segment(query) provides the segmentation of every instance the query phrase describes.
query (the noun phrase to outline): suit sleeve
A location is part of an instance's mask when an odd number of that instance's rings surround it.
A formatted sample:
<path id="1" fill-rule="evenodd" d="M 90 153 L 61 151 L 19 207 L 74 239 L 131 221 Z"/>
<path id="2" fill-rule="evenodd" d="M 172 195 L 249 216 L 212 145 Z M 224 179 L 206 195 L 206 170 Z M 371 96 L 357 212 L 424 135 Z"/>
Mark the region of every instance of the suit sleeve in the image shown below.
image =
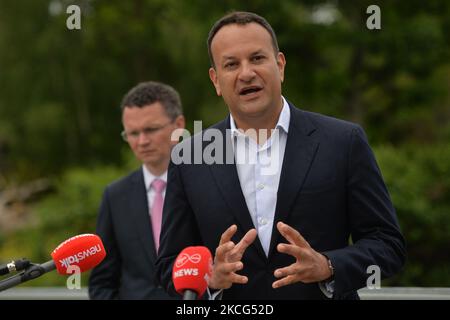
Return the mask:
<path id="1" fill-rule="evenodd" d="M 347 217 L 353 244 L 345 248 L 329 251 L 323 253 L 331 260 L 335 274 L 335 282 L 334 293 L 337 297 L 342 296 L 350 292 L 366 286 L 368 277 L 373 273 L 367 273 L 368 266 L 379 266 L 381 273 L 381 278 L 387 278 L 398 272 L 402 267 L 405 261 L 405 242 L 400 230 L 395 211 L 375 158 L 362 128 L 358 126 L 352 130 L 348 155 L 347 184 Z"/>
<path id="2" fill-rule="evenodd" d="M 112 221 L 108 190 L 107 188 L 104 193 L 98 217 L 96 232 L 101 239 L 104 245 L 106 253 L 105 259 L 96 267 L 92 271 L 89 280 L 89 295 L 90 299 L 100 300 L 107 299 L 118 299 L 118 290 L 120 283 L 120 277 L 121 259 L 118 250 Z"/>
<path id="3" fill-rule="evenodd" d="M 158 258 L 156 264 L 157 276 L 163 288 L 171 295 L 177 295 L 172 280 L 172 270 L 174 261 L 179 253 L 188 246 L 201 245 L 201 238 L 195 216 L 187 197 L 181 174 L 181 165 L 176 165 L 171 162 L 168 171 L 168 180 L 164 204 L 162 226 L 160 240 L 160 245 Z"/>

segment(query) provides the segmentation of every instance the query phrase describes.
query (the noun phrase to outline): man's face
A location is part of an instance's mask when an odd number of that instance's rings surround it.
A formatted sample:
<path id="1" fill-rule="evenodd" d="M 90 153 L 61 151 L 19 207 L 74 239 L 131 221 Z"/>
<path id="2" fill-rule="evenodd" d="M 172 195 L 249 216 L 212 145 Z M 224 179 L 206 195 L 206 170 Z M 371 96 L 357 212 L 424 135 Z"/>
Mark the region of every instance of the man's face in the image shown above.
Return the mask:
<path id="1" fill-rule="evenodd" d="M 250 23 L 245 25 L 230 24 L 222 27 L 215 36 L 211 44 L 211 50 L 216 68 L 210 68 L 209 74 L 218 95 L 222 96 L 234 117 L 244 119 L 254 118 L 256 119 L 277 113 L 281 108 L 282 104 L 281 97 L 281 84 L 284 78 L 285 57 L 282 53 L 275 54 L 270 35 L 268 31 L 257 23 Z"/>
<path id="2" fill-rule="evenodd" d="M 180 115 L 174 122 L 169 118 L 160 102 L 155 103 L 141 108 L 137 107 L 127 107 L 123 109 L 122 120 L 128 143 L 138 160 L 145 164 L 151 170 L 158 171 L 168 165 L 172 147 L 177 141 L 171 142 L 171 135 L 174 129 L 180 128 L 184 128 L 184 118 Z"/>

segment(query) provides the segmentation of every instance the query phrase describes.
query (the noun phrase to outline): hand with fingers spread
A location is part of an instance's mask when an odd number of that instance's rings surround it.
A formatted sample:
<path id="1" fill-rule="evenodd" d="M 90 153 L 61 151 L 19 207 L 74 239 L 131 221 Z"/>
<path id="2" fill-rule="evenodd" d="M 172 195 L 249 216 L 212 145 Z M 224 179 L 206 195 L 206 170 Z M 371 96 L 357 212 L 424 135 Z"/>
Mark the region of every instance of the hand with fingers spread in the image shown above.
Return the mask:
<path id="1" fill-rule="evenodd" d="M 277 288 L 298 282 L 309 283 L 322 281 L 327 279 L 332 275 L 328 265 L 327 258 L 320 253 L 314 250 L 298 231 L 286 224 L 278 221 L 277 228 L 281 234 L 289 243 L 287 244 L 278 244 L 277 249 L 280 253 L 288 254 L 296 258 L 296 262 L 283 268 L 276 269 L 274 273 L 275 277 L 279 279 L 272 284 L 273 288 Z"/>
<path id="2" fill-rule="evenodd" d="M 222 235 L 220 241 L 215 253 L 214 263 L 211 277 L 208 282 L 209 289 L 228 289 L 235 283 L 244 284 L 248 282 L 248 277 L 239 275 L 236 272 L 243 269 L 242 258 L 246 249 L 247 249 L 249 245 L 253 243 L 256 238 L 257 234 L 256 230 L 254 229 L 249 230 L 239 242 L 240 243 L 234 244 L 231 239 L 237 230 L 237 226 L 232 224 Z"/>

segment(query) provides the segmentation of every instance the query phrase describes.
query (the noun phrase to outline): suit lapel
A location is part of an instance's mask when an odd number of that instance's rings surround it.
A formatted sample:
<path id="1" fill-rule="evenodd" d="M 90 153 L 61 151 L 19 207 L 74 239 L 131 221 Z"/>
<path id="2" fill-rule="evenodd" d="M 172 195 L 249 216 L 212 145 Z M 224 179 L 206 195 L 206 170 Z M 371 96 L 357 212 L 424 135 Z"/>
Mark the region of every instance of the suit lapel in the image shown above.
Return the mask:
<path id="1" fill-rule="evenodd" d="M 241 188 L 236 166 L 235 163 L 229 164 L 223 163 L 225 164 L 215 164 L 209 166 L 212 174 L 231 212 L 237 221 L 239 226 L 244 233 L 255 227 L 252 220 Z M 231 145 L 232 141 L 230 135 L 229 126 L 229 116 L 226 120 L 218 124 L 217 128 L 222 132 L 222 136 L 225 137 L 225 142 L 223 145 L 225 160 L 226 158 L 226 152 L 233 152 L 233 149 Z M 265 260 L 266 257 L 258 237 L 253 244 L 258 252 Z M 234 159 L 234 156 L 230 158 Z"/>
<path id="2" fill-rule="evenodd" d="M 281 173 L 277 196 L 277 200 L 269 254 L 269 259 L 273 251 L 275 245 L 281 236 L 276 226 L 278 221 L 286 221 L 291 211 L 292 206 L 301 188 L 316 153 L 319 143 L 317 139 L 311 135 L 315 130 L 314 125 L 306 118 L 303 112 L 290 105 L 291 116 L 288 135 Z"/>
<path id="3" fill-rule="evenodd" d="M 131 188 L 131 195 L 129 198 L 130 203 L 129 204 L 130 210 L 129 214 L 131 215 L 136 227 L 137 232 L 145 253 L 153 264 L 156 259 L 156 251 L 153 239 L 153 235 L 149 211 L 146 190 L 142 170 L 139 170 L 134 177 Z"/>

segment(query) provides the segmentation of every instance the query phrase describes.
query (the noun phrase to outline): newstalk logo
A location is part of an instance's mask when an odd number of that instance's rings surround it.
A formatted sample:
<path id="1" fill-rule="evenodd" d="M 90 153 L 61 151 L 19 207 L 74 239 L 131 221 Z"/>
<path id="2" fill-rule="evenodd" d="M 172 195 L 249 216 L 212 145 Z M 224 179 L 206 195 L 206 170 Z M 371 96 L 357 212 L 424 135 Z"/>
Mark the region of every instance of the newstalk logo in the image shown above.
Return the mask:
<path id="1" fill-rule="evenodd" d="M 73 255 L 67 257 L 60 260 L 58 261 L 60 262 L 62 267 L 67 268 L 74 263 L 78 264 L 81 261 L 85 259 L 90 256 L 94 255 L 102 251 L 100 245 L 95 245 L 95 246 L 77 253 Z"/>

